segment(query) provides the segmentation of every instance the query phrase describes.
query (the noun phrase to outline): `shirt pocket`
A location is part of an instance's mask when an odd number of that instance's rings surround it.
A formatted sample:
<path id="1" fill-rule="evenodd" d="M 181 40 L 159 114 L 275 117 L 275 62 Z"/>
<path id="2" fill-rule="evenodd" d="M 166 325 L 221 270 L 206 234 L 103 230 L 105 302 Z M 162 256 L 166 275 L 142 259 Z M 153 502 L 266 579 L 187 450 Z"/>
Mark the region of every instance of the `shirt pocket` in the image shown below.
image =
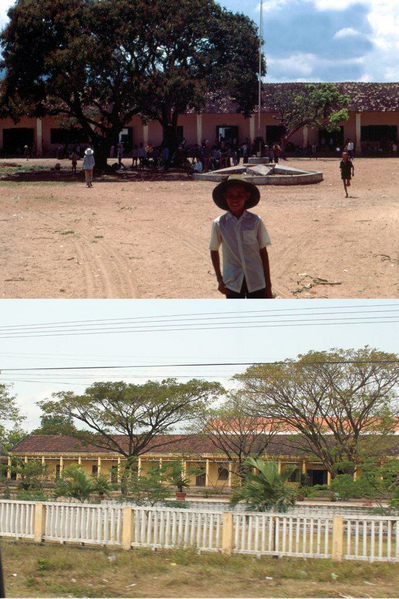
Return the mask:
<path id="1" fill-rule="evenodd" d="M 248 245 L 253 245 L 258 244 L 257 234 L 256 230 L 245 230 L 244 229 L 243 234 L 244 243 Z"/>

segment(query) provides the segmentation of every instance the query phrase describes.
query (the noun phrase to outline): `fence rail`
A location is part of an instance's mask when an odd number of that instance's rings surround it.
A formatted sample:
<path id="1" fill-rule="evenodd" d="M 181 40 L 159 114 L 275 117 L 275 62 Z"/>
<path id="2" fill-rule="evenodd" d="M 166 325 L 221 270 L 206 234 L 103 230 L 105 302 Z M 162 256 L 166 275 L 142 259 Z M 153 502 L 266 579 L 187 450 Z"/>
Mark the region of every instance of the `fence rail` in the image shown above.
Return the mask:
<path id="1" fill-rule="evenodd" d="M 44 540 L 83 543 L 105 545 L 120 545 L 122 534 L 122 508 L 114 507 L 108 507 L 68 504 L 47 504 L 45 511 Z"/>
<path id="2" fill-rule="evenodd" d="M 24 538 L 34 538 L 34 524 L 35 502 L 26 502 L 20 501 L 2 500 L 0 503 L 0 534 L 5 537 Z"/>
<path id="3" fill-rule="evenodd" d="M 135 517 L 133 539 L 131 545 L 137 547 L 169 548 L 194 546 L 201 551 L 217 551 L 221 549 L 221 539 L 223 514 L 219 512 L 194 512 L 181 509 L 136 508 L 134 511 Z"/>
<path id="4" fill-rule="evenodd" d="M 150 508 L 109 505 L 76 504 L 52 502 L 47 503 L 0 500 L 0 536 L 52 542 L 110 546 L 128 549 L 135 547 L 168 548 L 193 547 L 200 551 L 219 551 L 236 554 L 293 556 L 297 557 L 399 562 L 399 517 L 389 517 L 354 515 L 315 516 L 286 514 L 239 513 L 166 508 Z"/>

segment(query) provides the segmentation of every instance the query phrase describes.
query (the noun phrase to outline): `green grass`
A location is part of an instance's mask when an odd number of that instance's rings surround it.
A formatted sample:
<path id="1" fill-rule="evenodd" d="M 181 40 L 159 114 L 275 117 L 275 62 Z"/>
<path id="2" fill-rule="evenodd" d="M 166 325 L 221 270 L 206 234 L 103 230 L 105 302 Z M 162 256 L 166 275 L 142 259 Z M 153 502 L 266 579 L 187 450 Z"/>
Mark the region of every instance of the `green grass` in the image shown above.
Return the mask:
<path id="1" fill-rule="evenodd" d="M 7 597 L 248 597 L 337 597 L 341 596 L 362 597 L 396 597 L 399 586 L 399 569 L 397 564 L 383 563 L 342 562 L 334 564 L 331 560 L 290 558 L 276 559 L 271 557 L 227 556 L 217 553 L 198 554 L 195 550 L 153 551 L 149 549 L 135 550 L 127 552 L 121 550 L 82 548 L 53 544 L 35 545 L 31 543 L 4 541 L 2 547 Z"/>

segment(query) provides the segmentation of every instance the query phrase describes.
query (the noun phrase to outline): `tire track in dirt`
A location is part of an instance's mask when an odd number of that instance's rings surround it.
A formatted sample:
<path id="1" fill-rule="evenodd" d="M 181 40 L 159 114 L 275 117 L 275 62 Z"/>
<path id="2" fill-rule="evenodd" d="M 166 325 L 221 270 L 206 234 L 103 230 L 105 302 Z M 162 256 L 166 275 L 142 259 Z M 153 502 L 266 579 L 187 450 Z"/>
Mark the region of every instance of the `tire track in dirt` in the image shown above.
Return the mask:
<path id="1" fill-rule="evenodd" d="M 73 240 L 73 244 L 78 260 L 83 266 L 83 284 L 86 298 L 132 298 L 137 297 L 137 286 L 133 281 L 127 263 L 125 268 L 116 248 L 111 249 L 109 245 L 101 240 L 92 247 L 92 241 L 86 236 L 79 232 Z M 38 213 L 51 219 L 55 224 L 65 226 L 65 222 L 51 215 Z M 113 259 L 109 259 L 109 255 L 113 255 Z"/>
<path id="2" fill-rule="evenodd" d="M 133 279 L 132 274 L 129 270 L 127 260 L 126 265 L 122 264 L 125 260 L 118 255 L 119 251 L 114 247 L 101 240 L 92 248 L 91 243 L 86 241 L 84 242 L 87 259 L 91 259 L 97 270 L 96 274 L 100 274 L 100 280 L 102 280 L 105 297 L 110 298 L 135 298 L 138 296 L 137 291 L 137 284 Z"/>

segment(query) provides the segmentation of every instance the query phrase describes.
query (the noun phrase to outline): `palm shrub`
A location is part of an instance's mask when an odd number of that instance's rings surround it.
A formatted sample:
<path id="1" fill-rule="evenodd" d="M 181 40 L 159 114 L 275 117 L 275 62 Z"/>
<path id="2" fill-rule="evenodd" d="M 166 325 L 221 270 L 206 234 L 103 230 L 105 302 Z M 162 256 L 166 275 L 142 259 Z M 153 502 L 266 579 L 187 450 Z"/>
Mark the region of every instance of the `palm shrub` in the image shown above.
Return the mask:
<path id="1" fill-rule="evenodd" d="M 71 465 L 64 469 L 62 477 L 56 480 L 54 495 L 56 497 L 63 497 L 74 498 L 82 502 L 88 500 L 92 494 L 99 494 L 103 496 L 109 496 L 112 486 L 107 477 L 103 475 L 95 476 L 89 476 L 83 468 L 79 465 Z"/>
<path id="2" fill-rule="evenodd" d="M 281 473 L 278 472 L 278 468 L 276 462 L 266 462 L 259 458 L 247 458 L 245 464 L 250 468 L 244 481 L 241 487 L 236 489 L 233 493 L 231 499 L 232 506 L 241 501 L 245 501 L 249 509 L 253 511 L 267 511 L 273 508 L 283 512 L 287 510 L 288 506 L 294 505 L 296 494 L 294 489 L 286 484 L 295 468 L 287 468 Z"/>

